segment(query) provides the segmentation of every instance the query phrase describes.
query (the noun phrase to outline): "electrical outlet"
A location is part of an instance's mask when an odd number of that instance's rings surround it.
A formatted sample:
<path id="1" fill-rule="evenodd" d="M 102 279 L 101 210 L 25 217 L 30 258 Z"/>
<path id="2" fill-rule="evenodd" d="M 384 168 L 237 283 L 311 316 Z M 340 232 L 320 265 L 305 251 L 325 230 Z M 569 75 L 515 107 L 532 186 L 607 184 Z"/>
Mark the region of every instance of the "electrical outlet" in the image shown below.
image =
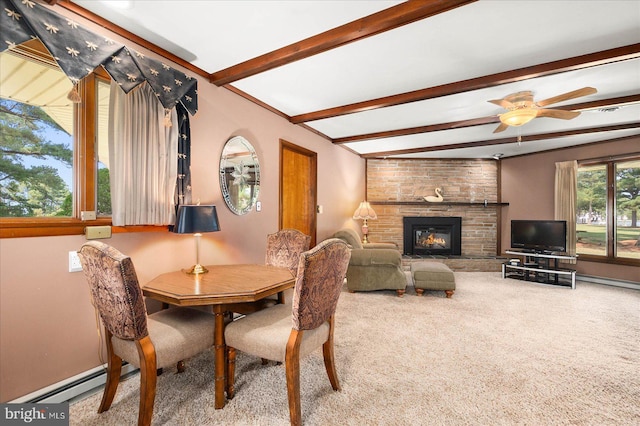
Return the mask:
<path id="1" fill-rule="evenodd" d="M 75 251 L 69 251 L 69 272 L 77 272 L 82 271 L 82 266 L 77 252 Z"/>

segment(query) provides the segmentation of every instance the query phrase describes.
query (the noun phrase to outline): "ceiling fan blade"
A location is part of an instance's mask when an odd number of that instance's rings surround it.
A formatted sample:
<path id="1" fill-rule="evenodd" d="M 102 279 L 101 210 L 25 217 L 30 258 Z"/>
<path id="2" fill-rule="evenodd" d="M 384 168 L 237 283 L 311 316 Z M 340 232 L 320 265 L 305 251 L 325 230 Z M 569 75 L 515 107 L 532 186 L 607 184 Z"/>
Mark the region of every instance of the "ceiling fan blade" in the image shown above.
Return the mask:
<path id="1" fill-rule="evenodd" d="M 569 120 L 574 118 L 581 114 L 579 113 L 581 112 L 564 110 L 552 109 L 538 109 L 537 117 L 544 117 L 560 119 Z"/>
<path id="2" fill-rule="evenodd" d="M 540 107 L 542 107 L 553 104 L 572 99 L 597 93 L 596 89 L 592 87 L 586 87 L 579 89 L 559 95 L 540 101 L 535 103 Z"/>
<path id="3" fill-rule="evenodd" d="M 488 102 L 495 104 L 502 107 L 506 109 L 510 109 L 515 108 L 515 105 L 512 103 L 504 99 L 498 99 L 496 100 L 489 100 Z"/>
<path id="4" fill-rule="evenodd" d="M 507 129 L 509 126 L 503 123 L 499 123 L 501 124 L 492 132 L 494 133 L 498 133 L 503 131 Z"/>

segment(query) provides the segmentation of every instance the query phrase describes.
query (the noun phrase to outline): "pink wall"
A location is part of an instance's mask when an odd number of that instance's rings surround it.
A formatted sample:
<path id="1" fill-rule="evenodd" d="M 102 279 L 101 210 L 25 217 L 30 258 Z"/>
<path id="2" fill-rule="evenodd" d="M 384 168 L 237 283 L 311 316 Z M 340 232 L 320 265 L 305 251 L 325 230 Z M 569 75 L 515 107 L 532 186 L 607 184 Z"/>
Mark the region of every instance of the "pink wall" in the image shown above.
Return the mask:
<path id="1" fill-rule="evenodd" d="M 629 140 L 589 145 L 526 156 L 503 159 L 501 167 L 502 193 L 502 201 L 510 203 L 508 207 L 504 207 L 503 214 L 501 243 L 503 251 L 510 247 L 510 220 L 515 219 L 554 219 L 554 196 L 555 162 L 574 160 L 583 160 L 639 152 L 640 143 L 640 137 Z M 640 268 L 632 266 L 618 265 L 582 261 L 578 260 L 576 267 L 578 274 L 639 282 L 640 278 Z"/>
<path id="2" fill-rule="evenodd" d="M 194 200 L 217 204 L 222 231 L 203 235 L 201 254 L 202 264 L 263 262 L 265 235 L 278 229 L 279 140 L 284 139 L 318 153 L 318 201 L 325 209 L 317 220 L 317 240 L 322 240 L 344 225 L 358 230 L 359 224 L 351 219 L 354 210 L 365 195 L 365 167 L 364 160 L 222 88 L 218 88 L 199 77 L 199 112 L 192 120 L 192 179 Z M 82 236 L 0 239 L 0 402 L 11 400 L 90 369 L 100 364 L 98 353 L 99 344 L 94 314 L 82 274 L 67 272 L 69 251 L 78 249 L 85 240 Z M 637 150 L 637 141 L 582 148 L 503 161 L 502 178 L 503 200 L 511 203 L 505 210 L 505 224 L 510 218 L 529 217 L 545 217 L 552 214 L 554 162 L 574 158 L 587 158 Z M 261 164 L 261 212 L 252 212 L 245 216 L 236 216 L 227 209 L 222 200 L 218 177 L 218 164 L 224 141 L 235 135 L 245 136 L 256 148 Z M 196 257 L 192 237 L 161 233 L 116 234 L 105 241 L 133 257 L 141 285 L 161 273 L 190 266 Z M 585 274 L 637 280 L 638 268 L 581 263 L 577 265 Z M 120 38 L 103 29 L 85 22 L 85 26 L 115 39 Z M 508 247 L 508 228 L 503 228 L 503 247 Z M 72 15 L 61 8 L 55 8 L 58 13 Z M 129 47 L 134 43 L 123 40 Z"/>
<path id="3" fill-rule="evenodd" d="M 222 228 L 220 232 L 202 235 L 201 264 L 264 262 L 264 237 L 278 228 L 279 139 L 283 139 L 316 152 L 318 156 L 318 202 L 325 207 L 317 219 L 317 240 L 321 241 L 346 224 L 351 224 L 351 214 L 364 197 L 365 162 L 354 154 L 222 88 L 217 87 L 199 77 L 199 112 L 192 120 L 192 181 L 194 200 L 216 204 Z M 0 402 L 6 402 L 83 372 L 100 364 L 94 311 L 90 304 L 87 288 L 82 273 L 68 273 L 68 252 L 79 248 L 85 240 L 82 236 L 2 239 L 0 245 Z M 262 203 L 262 211 L 236 217 L 224 204 L 220 191 L 218 168 L 222 148 L 227 139 L 236 135 L 245 136 L 256 148 L 261 164 L 261 185 L 259 198 Z M 142 285 L 160 273 L 190 266 L 195 262 L 195 244 L 192 237 L 161 233 L 116 234 L 106 242 L 132 256 Z M 113 38 L 118 37 L 90 24 L 84 25 Z M 56 8 L 57 13 L 69 15 L 64 9 Z"/>

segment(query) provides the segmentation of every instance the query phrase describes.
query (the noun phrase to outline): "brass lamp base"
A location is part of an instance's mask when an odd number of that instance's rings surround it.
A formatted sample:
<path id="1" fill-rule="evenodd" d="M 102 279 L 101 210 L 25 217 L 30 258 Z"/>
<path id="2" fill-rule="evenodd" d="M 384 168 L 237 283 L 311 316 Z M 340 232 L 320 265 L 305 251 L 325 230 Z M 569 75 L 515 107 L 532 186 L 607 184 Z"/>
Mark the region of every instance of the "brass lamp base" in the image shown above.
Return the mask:
<path id="1" fill-rule="evenodd" d="M 188 274 L 195 274 L 193 275 L 199 274 L 203 274 L 209 272 L 205 267 L 199 264 L 195 264 L 190 270 L 184 271 Z"/>
<path id="2" fill-rule="evenodd" d="M 369 243 L 368 236 L 368 230 L 367 219 L 364 219 L 363 225 L 361 229 L 362 229 L 363 237 L 363 244 L 367 244 Z"/>
<path id="3" fill-rule="evenodd" d="M 195 275 L 207 273 L 209 271 L 199 263 L 200 242 L 201 234 L 202 233 L 195 233 L 194 235 L 196 243 L 196 264 L 189 270 L 184 272 L 188 273 L 186 274 L 191 274 Z"/>

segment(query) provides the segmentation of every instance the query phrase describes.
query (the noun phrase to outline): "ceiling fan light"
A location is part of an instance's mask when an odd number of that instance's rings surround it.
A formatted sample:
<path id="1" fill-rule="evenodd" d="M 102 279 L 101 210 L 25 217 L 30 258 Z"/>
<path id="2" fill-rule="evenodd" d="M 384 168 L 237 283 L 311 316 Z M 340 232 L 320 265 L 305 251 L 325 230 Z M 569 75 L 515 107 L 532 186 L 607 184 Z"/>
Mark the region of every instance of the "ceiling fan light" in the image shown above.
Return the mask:
<path id="1" fill-rule="evenodd" d="M 522 108 L 509 111 L 499 116 L 501 122 L 506 125 L 513 126 L 521 126 L 527 123 L 533 119 L 537 116 L 537 111 L 534 109 L 526 108 Z"/>

